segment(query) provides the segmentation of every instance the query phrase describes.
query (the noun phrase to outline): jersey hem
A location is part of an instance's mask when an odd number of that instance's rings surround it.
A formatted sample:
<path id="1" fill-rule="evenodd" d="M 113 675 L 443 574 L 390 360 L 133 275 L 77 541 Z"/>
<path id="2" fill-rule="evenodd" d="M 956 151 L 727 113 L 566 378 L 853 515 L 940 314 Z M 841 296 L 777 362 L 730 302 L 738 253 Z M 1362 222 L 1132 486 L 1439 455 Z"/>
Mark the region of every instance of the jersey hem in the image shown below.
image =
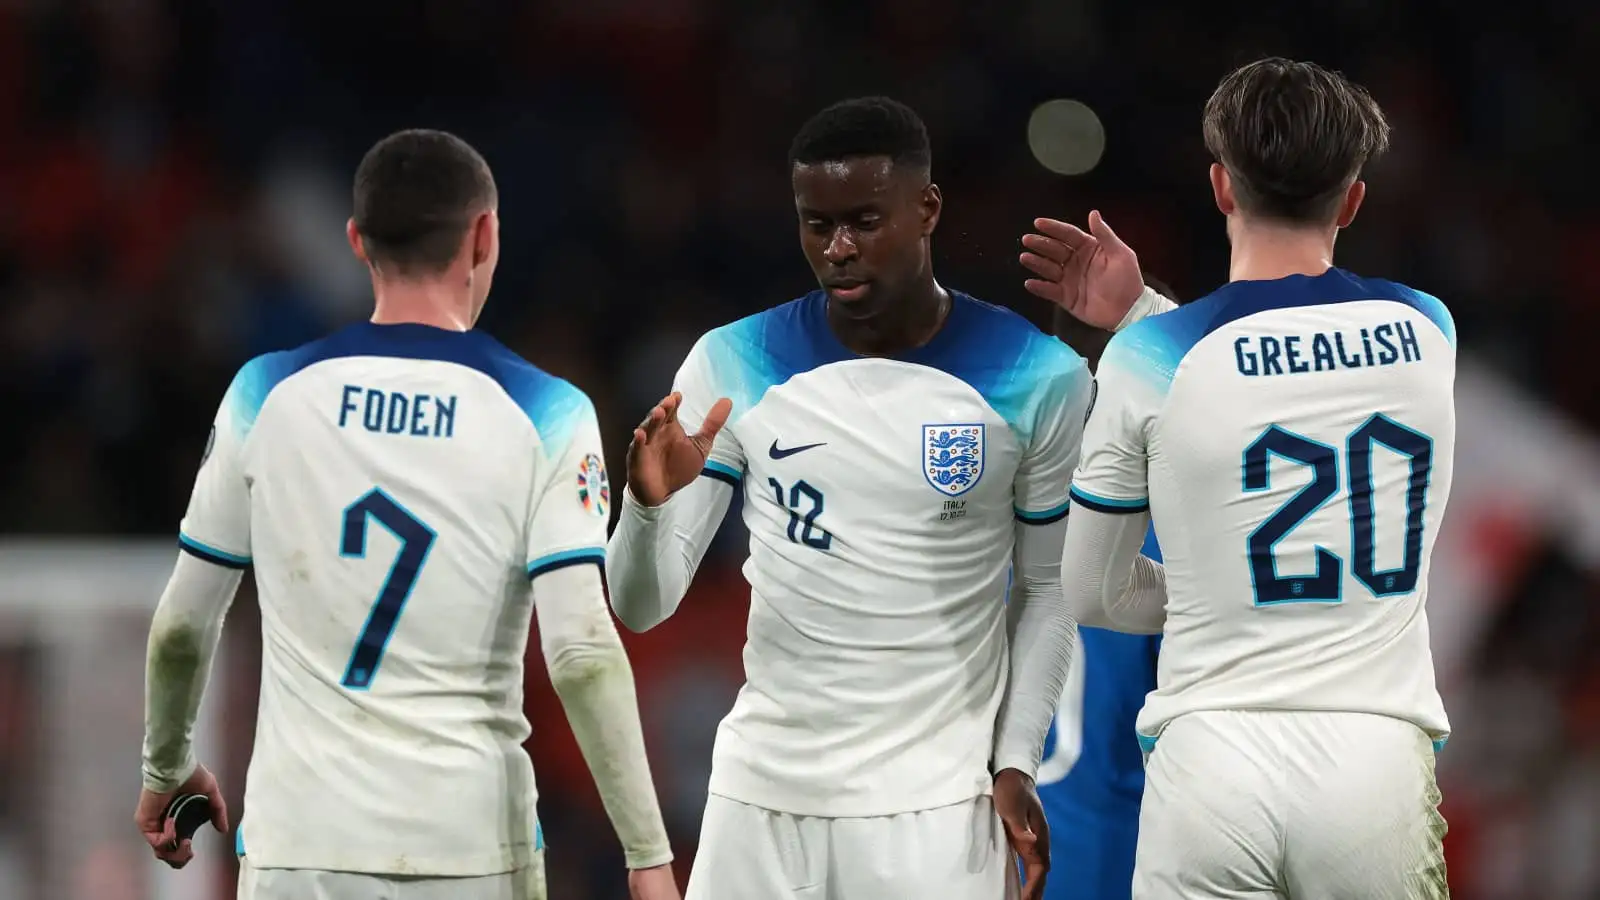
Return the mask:
<path id="1" fill-rule="evenodd" d="M 531 843 L 510 846 L 511 853 L 496 853 L 474 856 L 421 857 L 406 853 L 387 853 L 369 856 L 344 854 L 328 855 L 319 852 L 288 850 L 263 853 L 254 845 L 239 858 L 246 859 L 253 868 L 331 871 L 382 876 L 396 875 L 451 878 L 456 877 L 486 877 L 518 871 L 531 865 L 540 849 Z"/>
<path id="2" fill-rule="evenodd" d="M 707 793 L 763 810 L 791 815 L 825 818 L 879 818 L 938 809 L 992 794 L 993 782 L 987 772 L 968 787 L 928 793 L 918 798 L 902 797 L 900 802 L 886 802 L 878 796 L 818 802 L 818 791 L 785 789 L 743 774 L 718 773 L 713 771 Z"/>
<path id="3" fill-rule="evenodd" d="M 1153 751 L 1167 727 L 1183 716 L 1198 713 L 1267 713 L 1291 715 L 1296 714 L 1338 714 L 1376 716 L 1408 723 L 1428 737 L 1435 753 L 1442 751 L 1452 734 L 1449 728 L 1425 723 L 1418 717 L 1387 712 L 1326 707 L 1246 706 L 1205 705 L 1155 714 L 1146 719 L 1142 715 L 1136 723 L 1136 736 L 1142 751 L 1147 754 Z"/>

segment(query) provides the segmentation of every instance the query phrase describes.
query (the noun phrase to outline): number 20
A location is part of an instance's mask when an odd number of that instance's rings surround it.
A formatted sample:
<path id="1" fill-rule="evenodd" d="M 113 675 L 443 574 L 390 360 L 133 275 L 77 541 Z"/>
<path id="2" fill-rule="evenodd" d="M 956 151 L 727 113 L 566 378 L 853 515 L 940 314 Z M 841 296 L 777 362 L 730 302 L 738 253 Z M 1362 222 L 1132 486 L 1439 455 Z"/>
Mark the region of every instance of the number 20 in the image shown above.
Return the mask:
<path id="1" fill-rule="evenodd" d="M 1376 597 L 1408 594 L 1416 589 L 1421 567 L 1424 514 L 1431 470 L 1432 442 L 1427 436 L 1378 413 L 1348 436 L 1343 450 L 1349 467 L 1349 508 L 1353 575 Z M 1270 459 L 1273 454 L 1312 469 L 1313 479 L 1248 536 L 1247 546 L 1256 606 L 1293 602 L 1338 602 L 1342 601 L 1343 560 L 1328 548 L 1316 547 L 1316 571 L 1309 575 L 1278 575 L 1274 552 L 1276 544 L 1338 492 L 1339 450 L 1273 425 L 1242 453 L 1242 487 L 1247 493 L 1270 488 Z M 1403 558 L 1398 569 L 1376 570 L 1373 450 L 1380 443 L 1409 461 Z"/>

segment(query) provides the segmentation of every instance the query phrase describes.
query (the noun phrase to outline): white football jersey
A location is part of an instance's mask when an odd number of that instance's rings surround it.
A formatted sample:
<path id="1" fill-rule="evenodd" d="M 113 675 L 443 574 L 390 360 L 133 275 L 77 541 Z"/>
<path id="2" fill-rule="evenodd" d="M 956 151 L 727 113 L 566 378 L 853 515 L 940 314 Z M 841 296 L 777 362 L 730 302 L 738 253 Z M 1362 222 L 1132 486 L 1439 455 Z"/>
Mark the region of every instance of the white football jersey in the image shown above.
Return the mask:
<path id="1" fill-rule="evenodd" d="M 1442 744 L 1449 727 L 1435 684 L 1425 609 L 1430 558 L 1450 490 L 1455 437 L 1453 320 L 1439 300 L 1401 285 L 1332 269 L 1320 276 L 1234 282 L 1185 307 L 1135 323 L 1109 342 L 1098 371 L 1099 390 L 1072 490 L 1074 503 L 1103 512 L 1151 511 L 1167 571 L 1168 608 L 1157 683 L 1138 720 L 1147 747 L 1173 717 L 1200 709 L 1362 711 L 1410 720 Z"/>
<path id="2" fill-rule="evenodd" d="M 523 671 L 532 610 L 531 577 L 559 566 L 603 562 L 609 497 L 595 413 L 584 392 L 535 368 L 482 332 L 449 332 L 422 325 L 359 323 L 299 349 L 257 357 L 240 369 L 221 406 L 181 532 L 182 549 L 223 566 L 254 566 L 262 619 L 263 653 L 259 716 L 238 843 L 255 867 L 433 875 L 484 875 L 524 867 L 539 841 L 533 771 L 522 745 L 530 730 L 523 713 Z"/>
<path id="3" fill-rule="evenodd" d="M 1057 523 L 1064 515 L 1092 381 L 1082 358 L 1014 313 L 955 292 L 947 323 L 927 345 L 893 357 L 862 358 L 842 346 L 826 322 L 826 295 L 816 293 L 709 332 L 695 345 L 677 378 L 685 427 L 693 430 L 716 398 L 732 399 L 733 417 L 717 439 L 703 475 L 742 486 L 751 553 L 743 569 L 751 588 L 744 686 L 717 734 L 710 791 L 755 806 L 803 815 L 878 816 L 935 808 L 989 792 L 988 763 L 1008 667 L 1004 602 L 1017 522 Z"/>

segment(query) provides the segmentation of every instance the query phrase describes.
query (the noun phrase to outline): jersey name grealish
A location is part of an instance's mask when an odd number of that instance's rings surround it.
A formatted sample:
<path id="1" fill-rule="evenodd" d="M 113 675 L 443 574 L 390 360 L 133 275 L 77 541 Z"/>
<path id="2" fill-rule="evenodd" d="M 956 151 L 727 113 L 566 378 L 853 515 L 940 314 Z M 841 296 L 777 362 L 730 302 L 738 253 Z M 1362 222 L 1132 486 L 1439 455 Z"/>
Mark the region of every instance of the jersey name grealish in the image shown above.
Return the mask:
<path id="1" fill-rule="evenodd" d="M 960 802 L 989 790 L 988 758 L 1006 675 L 1005 590 L 1017 522 L 1056 523 L 1063 515 L 1092 380 L 1080 357 L 1015 314 L 955 292 L 947 323 L 927 345 L 892 358 L 860 358 L 841 345 L 826 322 L 826 296 L 819 292 L 707 333 L 699 340 L 678 374 L 685 426 L 693 430 L 718 397 L 731 398 L 734 413 L 711 452 L 704 474 L 742 489 L 751 550 L 743 571 L 751 586 L 745 685 L 717 736 L 711 792 L 770 809 L 824 816 L 886 815 Z"/>
<path id="2" fill-rule="evenodd" d="M 1150 509 L 1165 559 L 1169 604 L 1157 684 L 1139 718 L 1140 733 L 1148 743 L 1173 716 L 1201 709 L 1335 710 L 1381 714 L 1413 721 L 1441 744 L 1449 728 L 1435 685 L 1425 610 L 1430 559 L 1449 494 L 1454 456 L 1455 330 L 1450 314 L 1436 298 L 1398 284 L 1333 269 L 1320 276 L 1232 283 L 1186 307 L 1136 323 L 1111 340 L 1099 369 L 1099 394 L 1072 489 L 1074 502 L 1106 513 Z"/>
<path id="3" fill-rule="evenodd" d="M 383 873 L 481 876 L 524 866 L 539 843 L 533 770 L 522 745 L 530 730 L 522 711 L 523 665 L 532 612 L 531 577 L 559 566 L 603 562 L 610 495 L 594 409 L 582 391 L 533 367 L 483 333 L 362 322 L 302 348 L 255 358 L 241 369 L 224 399 L 180 534 L 184 550 L 222 565 L 253 565 L 262 615 L 263 663 L 259 715 L 239 841 L 254 865 Z"/>

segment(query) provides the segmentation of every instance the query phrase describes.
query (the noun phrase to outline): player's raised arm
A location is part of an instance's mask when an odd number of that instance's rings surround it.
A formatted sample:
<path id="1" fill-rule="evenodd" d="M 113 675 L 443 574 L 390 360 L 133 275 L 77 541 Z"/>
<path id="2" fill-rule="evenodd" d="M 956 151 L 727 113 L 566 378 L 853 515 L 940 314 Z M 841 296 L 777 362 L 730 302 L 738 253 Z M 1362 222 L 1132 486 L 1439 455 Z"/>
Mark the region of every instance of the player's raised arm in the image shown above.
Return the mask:
<path id="1" fill-rule="evenodd" d="M 152 619 L 147 646 L 145 725 L 142 759 L 143 788 L 136 813 L 136 824 L 160 859 L 180 868 L 193 856 L 187 840 L 172 845 L 174 834 L 163 812 L 177 793 L 204 793 L 210 797 L 214 827 L 227 830 L 227 813 L 214 779 L 193 757 L 192 733 L 227 610 L 250 563 L 249 492 L 243 475 L 242 450 L 254 406 L 249 396 L 254 361 L 241 370 L 223 400 L 206 445 L 178 540 L 181 552 Z"/>
<path id="2" fill-rule="evenodd" d="M 549 472 L 529 511 L 529 570 L 543 653 L 550 676 L 624 851 L 627 867 L 635 871 L 669 864 L 672 854 L 647 761 L 632 669 L 606 607 L 600 569 L 603 564 L 609 493 L 598 427 L 592 405 L 576 388 L 571 388 L 571 412 L 545 436 Z"/>
<path id="3" fill-rule="evenodd" d="M 673 393 L 656 406 L 634 430 L 627 457 L 628 478 L 620 520 L 609 544 L 606 568 L 612 607 L 619 619 L 633 631 L 644 631 L 667 619 L 681 602 L 743 476 L 743 456 L 732 436 L 721 432 L 731 412 L 730 400 L 711 398 L 700 346 L 696 347 L 680 372 Z"/>

